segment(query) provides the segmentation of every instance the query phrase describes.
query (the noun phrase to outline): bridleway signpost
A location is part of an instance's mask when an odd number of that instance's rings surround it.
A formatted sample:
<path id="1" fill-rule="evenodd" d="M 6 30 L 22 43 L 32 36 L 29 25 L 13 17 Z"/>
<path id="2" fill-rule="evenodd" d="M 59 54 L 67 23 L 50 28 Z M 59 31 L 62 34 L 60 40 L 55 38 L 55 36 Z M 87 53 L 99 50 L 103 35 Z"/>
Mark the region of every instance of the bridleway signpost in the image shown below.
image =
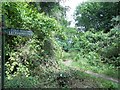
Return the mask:
<path id="1" fill-rule="evenodd" d="M 33 34 L 32 30 L 16 29 L 6 29 L 4 21 L 4 18 L 2 14 L 2 32 L 0 32 L 0 35 L 2 35 L 2 54 L 1 59 L 2 57 L 2 63 L 1 61 L 2 65 L 2 69 L 1 82 L 2 85 L 1 86 L 2 89 L 4 89 L 4 84 L 5 72 L 5 68 L 4 70 L 5 66 L 5 35 L 19 36 L 23 36 L 28 37 L 32 36 Z"/>

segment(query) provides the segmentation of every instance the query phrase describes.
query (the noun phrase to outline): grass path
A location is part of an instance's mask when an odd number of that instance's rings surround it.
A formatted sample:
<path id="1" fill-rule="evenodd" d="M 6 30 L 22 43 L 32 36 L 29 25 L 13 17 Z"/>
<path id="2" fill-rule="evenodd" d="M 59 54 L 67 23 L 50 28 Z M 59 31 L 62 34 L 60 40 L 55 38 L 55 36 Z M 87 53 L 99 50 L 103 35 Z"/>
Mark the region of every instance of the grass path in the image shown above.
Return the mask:
<path id="1" fill-rule="evenodd" d="M 95 73 L 91 71 L 81 69 L 78 67 L 73 67 L 72 64 L 72 60 L 64 60 L 62 63 L 66 66 L 71 67 L 69 68 L 74 68 L 75 69 L 83 72 L 87 74 L 89 74 L 93 76 L 102 78 L 108 80 L 112 81 L 116 83 L 120 83 L 120 80 L 118 80 L 114 78 L 101 74 Z"/>

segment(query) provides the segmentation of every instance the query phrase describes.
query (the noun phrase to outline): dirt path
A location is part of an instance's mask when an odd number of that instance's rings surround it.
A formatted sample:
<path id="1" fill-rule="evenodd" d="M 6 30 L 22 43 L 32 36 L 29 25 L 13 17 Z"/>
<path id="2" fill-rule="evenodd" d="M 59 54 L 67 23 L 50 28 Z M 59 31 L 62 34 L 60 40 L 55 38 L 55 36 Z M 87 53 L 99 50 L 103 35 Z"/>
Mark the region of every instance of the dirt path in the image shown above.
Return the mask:
<path id="1" fill-rule="evenodd" d="M 120 80 L 115 79 L 111 77 L 101 74 L 95 73 L 91 71 L 81 69 L 77 67 L 73 67 L 72 64 L 72 60 L 66 60 L 62 62 L 65 66 L 67 66 L 71 68 L 75 68 L 73 69 L 77 70 L 87 73 L 85 74 L 89 74 L 92 75 L 96 77 L 100 77 L 104 79 L 112 81 L 118 83 L 120 83 Z"/>

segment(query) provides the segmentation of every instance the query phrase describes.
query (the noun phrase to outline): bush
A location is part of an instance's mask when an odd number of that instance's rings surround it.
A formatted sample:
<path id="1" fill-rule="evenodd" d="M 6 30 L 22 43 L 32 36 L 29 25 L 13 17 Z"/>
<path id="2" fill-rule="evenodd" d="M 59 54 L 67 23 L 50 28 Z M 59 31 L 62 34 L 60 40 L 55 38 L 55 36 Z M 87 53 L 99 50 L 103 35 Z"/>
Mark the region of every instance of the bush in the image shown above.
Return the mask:
<path id="1" fill-rule="evenodd" d="M 77 34 L 78 41 L 76 41 L 73 47 L 75 49 L 78 51 L 79 51 L 85 55 L 86 56 L 87 54 L 89 58 L 90 51 L 91 52 L 93 52 L 99 55 L 100 58 L 101 56 L 101 59 L 103 62 L 110 63 L 116 66 L 120 65 L 119 64 L 119 62 L 117 58 L 119 58 L 120 50 L 119 51 L 120 45 L 120 33 L 118 29 L 114 28 L 108 33 L 104 33 L 101 31 L 97 32 L 89 31 L 86 32 L 81 34 L 81 32 Z M 94 60 L 91 58 L 95 55 L 90 55 L 91 60 Z"/>
<path id="2" fill-rule="evenodd" d="M 12 79 L 7 79 L 6 77 L 5 82 L 5 88 L 34 88 L 38 87 L 39 84 L 38 79 L 37 77 L 30 77 L 20 76 L 16 76 Z"/>
<path id="3" fill-rule="evenodd" d="M 19 29 L 32 30 L 34 34 L 33 36 L 28 38 L 29 37 L 13 36 L 7 36 L 6 39 L 5 51 L 7 52 L 5 57 L 6 59 L 6 76 L 10 78 L 13 76 L 15 76 L 20 73 L 24 74 L 29 77 L 31 69 L 32 70 L 34 70 L 34 68 L 39 66 L 39 64 L 48 62 L 48 58 L 54 57 L 52 58 L 54 58 L 57 51 L 58 47 L 56 47 L 56 44 L 54 40 L 54 36 L 53 33 L 55 33 L 59 32 L 60 28 L 60 26 L 56 20 L 47 16 L 42 13 L 39 13 L 35 7 L 31 6 L 27 3 L 26 2 L 22 3 L 5 2 L 2 6 L 3 6 L 3 13 L 5 17 L 6 28 L 12 28 Z"/>

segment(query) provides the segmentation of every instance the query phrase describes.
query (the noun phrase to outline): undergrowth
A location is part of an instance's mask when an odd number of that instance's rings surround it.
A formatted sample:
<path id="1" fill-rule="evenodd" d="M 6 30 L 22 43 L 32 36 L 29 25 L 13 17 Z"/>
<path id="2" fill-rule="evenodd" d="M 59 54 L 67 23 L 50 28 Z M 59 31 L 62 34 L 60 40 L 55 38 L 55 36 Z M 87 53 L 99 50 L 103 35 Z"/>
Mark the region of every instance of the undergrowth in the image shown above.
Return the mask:
<path id="1" fill-rule="evenodd" d="M 73 63 L 72 64 L 73 67 L 77 67 L 84 70 L 89 70 L 100 74 L 104 74 L 108 76 L 115 77 L 113 78 L 118 78 L 118 72 L 119 74 L 118 70 L 119 71 L 117 68 L 110 64 L 103 63 L 100 58 L 94 58 L 90 59 L 92 58 L 89 59 L 88 55 L 82 55 L 81 53 L 73 52 L 69 53 L 63 52 L 64 54 L 63 60 L 72 60 Z"/>

